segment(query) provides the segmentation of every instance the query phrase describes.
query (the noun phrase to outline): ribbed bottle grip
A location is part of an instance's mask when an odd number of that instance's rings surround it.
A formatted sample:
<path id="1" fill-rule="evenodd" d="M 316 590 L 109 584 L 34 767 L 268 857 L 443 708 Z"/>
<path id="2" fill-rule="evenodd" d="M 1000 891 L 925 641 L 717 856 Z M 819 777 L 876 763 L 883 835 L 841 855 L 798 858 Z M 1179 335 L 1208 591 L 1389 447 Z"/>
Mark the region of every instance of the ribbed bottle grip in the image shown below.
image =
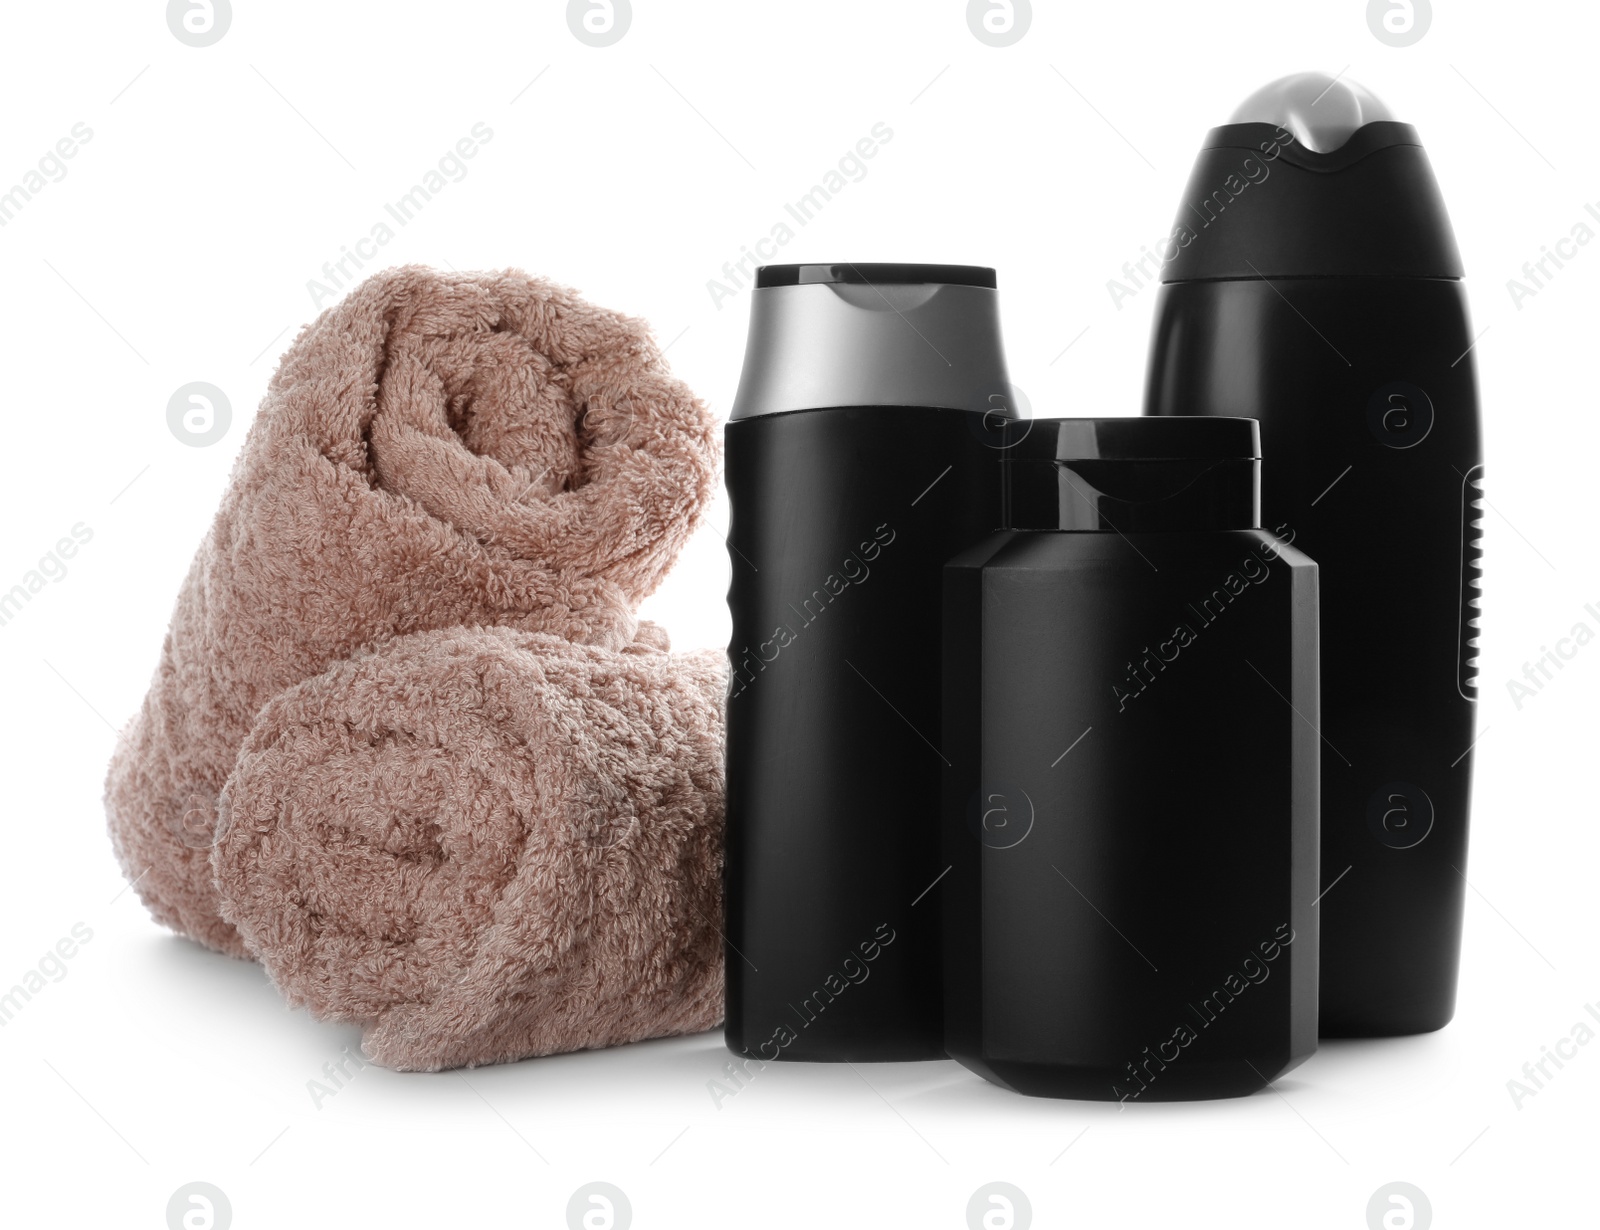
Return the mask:
<path id="1" fill-rule="evenodd" d="M 1480 631 L 1481 623 L 1483 516 L 1483 466 L 1479 463 L 1464 475 L 1461 491 L 1461 538 L 1458 622 L 1458 690 L 1464 699 L 1474 702 L 1478 696 Z"/>

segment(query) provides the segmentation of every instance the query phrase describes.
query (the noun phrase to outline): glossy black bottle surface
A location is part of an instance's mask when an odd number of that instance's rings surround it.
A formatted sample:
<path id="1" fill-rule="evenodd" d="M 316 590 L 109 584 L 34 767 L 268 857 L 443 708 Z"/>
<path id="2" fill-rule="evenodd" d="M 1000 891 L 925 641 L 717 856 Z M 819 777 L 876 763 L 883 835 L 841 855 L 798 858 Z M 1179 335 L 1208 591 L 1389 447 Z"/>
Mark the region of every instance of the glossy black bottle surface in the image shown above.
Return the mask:
<path id="1" fill-rule="evenodd" d="M 943 1057 L 939 940 L 939 607 L 941 566 L 952 553 L 989 533 L 1000 519 L 998 429 L 1010 417 L 991 270 L 850 265 L 763 270 L 739 400 L 726 430 L 725 469 L 732 510 L 730 534 L 732 642 L 727 735 L 727 1045 L 762 1060 L 905 1060 Z"/>
<path id="2" fill-rule="evenodd" d="M 1004 461 L 1012 527 L 957 556 L 944 569 L 945 854 L 946 1047 L 950 1055 L 995 1083 L 1026 1094 L 1135 1102 L 1244 1095 L 1256 1091 L 1315 1051 L 1317 1007 L 1317 566 L 1259 526 L 1255 423 L 1245 420 L 1040 420 Z"/>
<path id="3" fill-rule="evenodd" d="M 1175 247 L 1158 300 L 1146 395 L 1147 414 L 1247 415 L 1259 419 L 1266 456 L 1262 507 L 1267 524 L 1286 527 L 1321 568 L 1322 644 L 1322 1035 L 1393 1035 L 1438 1029 L 1454 1012 L 1464 893 L 1475 709 L 1482 461 L 1472 333 L 1456 247 L 1426 156 L 1410 126 L 1382 119 L 1322 141 L 1319 153 L 1269 123 L 1237 123 L 1212 130 L 1177 215 L 1190 236 Z M 1221 187 L 1235 169 L 1234 193 Z"/>

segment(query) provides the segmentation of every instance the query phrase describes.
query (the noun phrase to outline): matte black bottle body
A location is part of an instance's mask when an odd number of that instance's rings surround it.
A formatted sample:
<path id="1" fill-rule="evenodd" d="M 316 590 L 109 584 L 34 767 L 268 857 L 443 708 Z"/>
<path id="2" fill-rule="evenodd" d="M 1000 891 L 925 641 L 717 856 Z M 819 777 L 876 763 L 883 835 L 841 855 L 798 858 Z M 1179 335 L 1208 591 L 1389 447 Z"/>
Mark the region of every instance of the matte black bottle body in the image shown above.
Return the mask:
<path id="1" fill-rule="evenodd" d="M 1316 714 L 1316 565 L 1259 529 L 1201 533 L 1007 532 L 953 559 L 945 571 L 945 746 L 953 762 L 946 775 L 946 1035 L 949 1054 L 989 1079 L 1022 1093 L 1076 1098 L 1145 1101 L 1247 1095 L 1310 1055 L 1316 1044 L 1317 950 L 1317 735 L 1297 713 Z"/>
<path id="2" fill-rule="evenodd" d="M 1146 400 L 1147 414 L 1246 415 L 1262 423 L 1264 519 L 1285 527 L 1322 569 L 1322 865 L 1329 891 L 1322 901 L 1322 1033 L 1329 1036 L 1402 1034 L 1438 1029 L 1453 1015 L 1459 954 L 1473 744 L 1481 452 L 1471 333 L 1462 283 L 1451 278 L 1303 277 L 1269 283 L 1257 278 L 1173 282 L 1159 291 Z"/>
<path id="3" fill-rule="evenodd" d="M 878 406 L 794 411 L 729 422 L 726 432 L 726 479 L 733 511 L 729 539 L 732 572 L 727 827 L 727 1041 L 732 1050 L 765 1059 L 899 1060 L 943 1057 L 937 889 L 926 892 L 939 874 L 939 647 L 941 566 L 948 557 L 993 530 L 999 519 L 999 469 L 981 412 Z"/>

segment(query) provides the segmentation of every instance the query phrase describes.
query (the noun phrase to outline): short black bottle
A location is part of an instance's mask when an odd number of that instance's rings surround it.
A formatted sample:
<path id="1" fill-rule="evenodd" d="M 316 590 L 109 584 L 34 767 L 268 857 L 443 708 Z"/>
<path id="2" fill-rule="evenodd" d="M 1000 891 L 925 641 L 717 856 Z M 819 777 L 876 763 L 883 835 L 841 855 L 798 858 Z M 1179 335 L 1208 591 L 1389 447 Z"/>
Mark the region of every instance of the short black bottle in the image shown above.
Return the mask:
<path id="1" fill-rule="evenodd" d="M 911 1060 L 943 1057 L 939 952 L 939 594 L 943 561 L 992 530 L 999 518 L 999 428 L 1012 417 L 992 269 L 953 266 L 844 264 L 766 267 L 757 275 L 743 375 L 726 434 L 726 480 L 731 502 L 731 683 L 727 717 L 727 1045 L 763 1060 Z"/>
<path id="2" fill-rule="evenodd" d="M 1155 316 L 1145 407 L 1151 415 L 1248 415 L 1260 421 L 1268 458 L 1262 498 L 1267 525 L 1288 528 L 1321 568 L 1323 693 L 1321 1030 L 1324 1036 L 1396 1035 L 1438 1029 L 1454 1014 L 1464 895 L 1476 695 L 1482 462 L 1474 346 L 1459 256 L 1444 205 L 1417 132 L 1348 80 L 1303 73 L 1266 87 L 1206 139 L 1178 211 Z"/>
<path id="3" fill-rule="evenodd" d="M 1128 1102 L 1235 1096 L 1256 1091 L 1315 1051 L 1317 1016 L 1317 567 L 1296 549 L 1259 528 L 1257 424 L 1247 419 L 1122 418 L 1019 422 L 1003 458 L 1009 526 L 945 566 L 944 641 L 945 853 L 946 1048 L 951 1056 L 996 1083 L 1025 1094 Z"/>

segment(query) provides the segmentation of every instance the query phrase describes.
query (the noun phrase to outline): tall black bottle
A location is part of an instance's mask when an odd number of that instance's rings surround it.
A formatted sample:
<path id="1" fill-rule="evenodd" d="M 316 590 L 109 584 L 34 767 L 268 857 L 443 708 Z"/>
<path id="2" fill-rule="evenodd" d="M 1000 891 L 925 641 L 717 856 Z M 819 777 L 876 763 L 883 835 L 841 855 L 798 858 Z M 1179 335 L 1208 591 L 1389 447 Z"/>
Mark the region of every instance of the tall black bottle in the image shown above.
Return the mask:
<path id="1" fill-rule="evenodd" d="M 1166 247 L 1146 387 L 1146 413 L 1254 416 L 1262 424 L 1264 523 L 1315 559 L 1321 568 L 1322 766 L 1321 1033 L 1325 1036 L 1399 1035 L 1438 1029 L 1453 1016 L 1461 931 L 1475 711 L 1482 462 L 1474 358 L 1461 264 L 1442 199 L 1417 134 L 1358 86 L 1306 73 L 1268 86 L 1206 138 Z"/>
<path id="2" fill-rule="evenodd" d="M 943 1057 L 939 945 L 940 571 L 946 558 L 992 531 L 1000 518 L 998 451 L 1010 408 L 992 269 L 915 265 L 767 266 L 757 274 L 743 374 L 725 437 L 726 480 L 731 502 L 731 678 L 727 723 L 727 1043 L 734 1052 L 765 1060 L 907 1060 Z"/>

